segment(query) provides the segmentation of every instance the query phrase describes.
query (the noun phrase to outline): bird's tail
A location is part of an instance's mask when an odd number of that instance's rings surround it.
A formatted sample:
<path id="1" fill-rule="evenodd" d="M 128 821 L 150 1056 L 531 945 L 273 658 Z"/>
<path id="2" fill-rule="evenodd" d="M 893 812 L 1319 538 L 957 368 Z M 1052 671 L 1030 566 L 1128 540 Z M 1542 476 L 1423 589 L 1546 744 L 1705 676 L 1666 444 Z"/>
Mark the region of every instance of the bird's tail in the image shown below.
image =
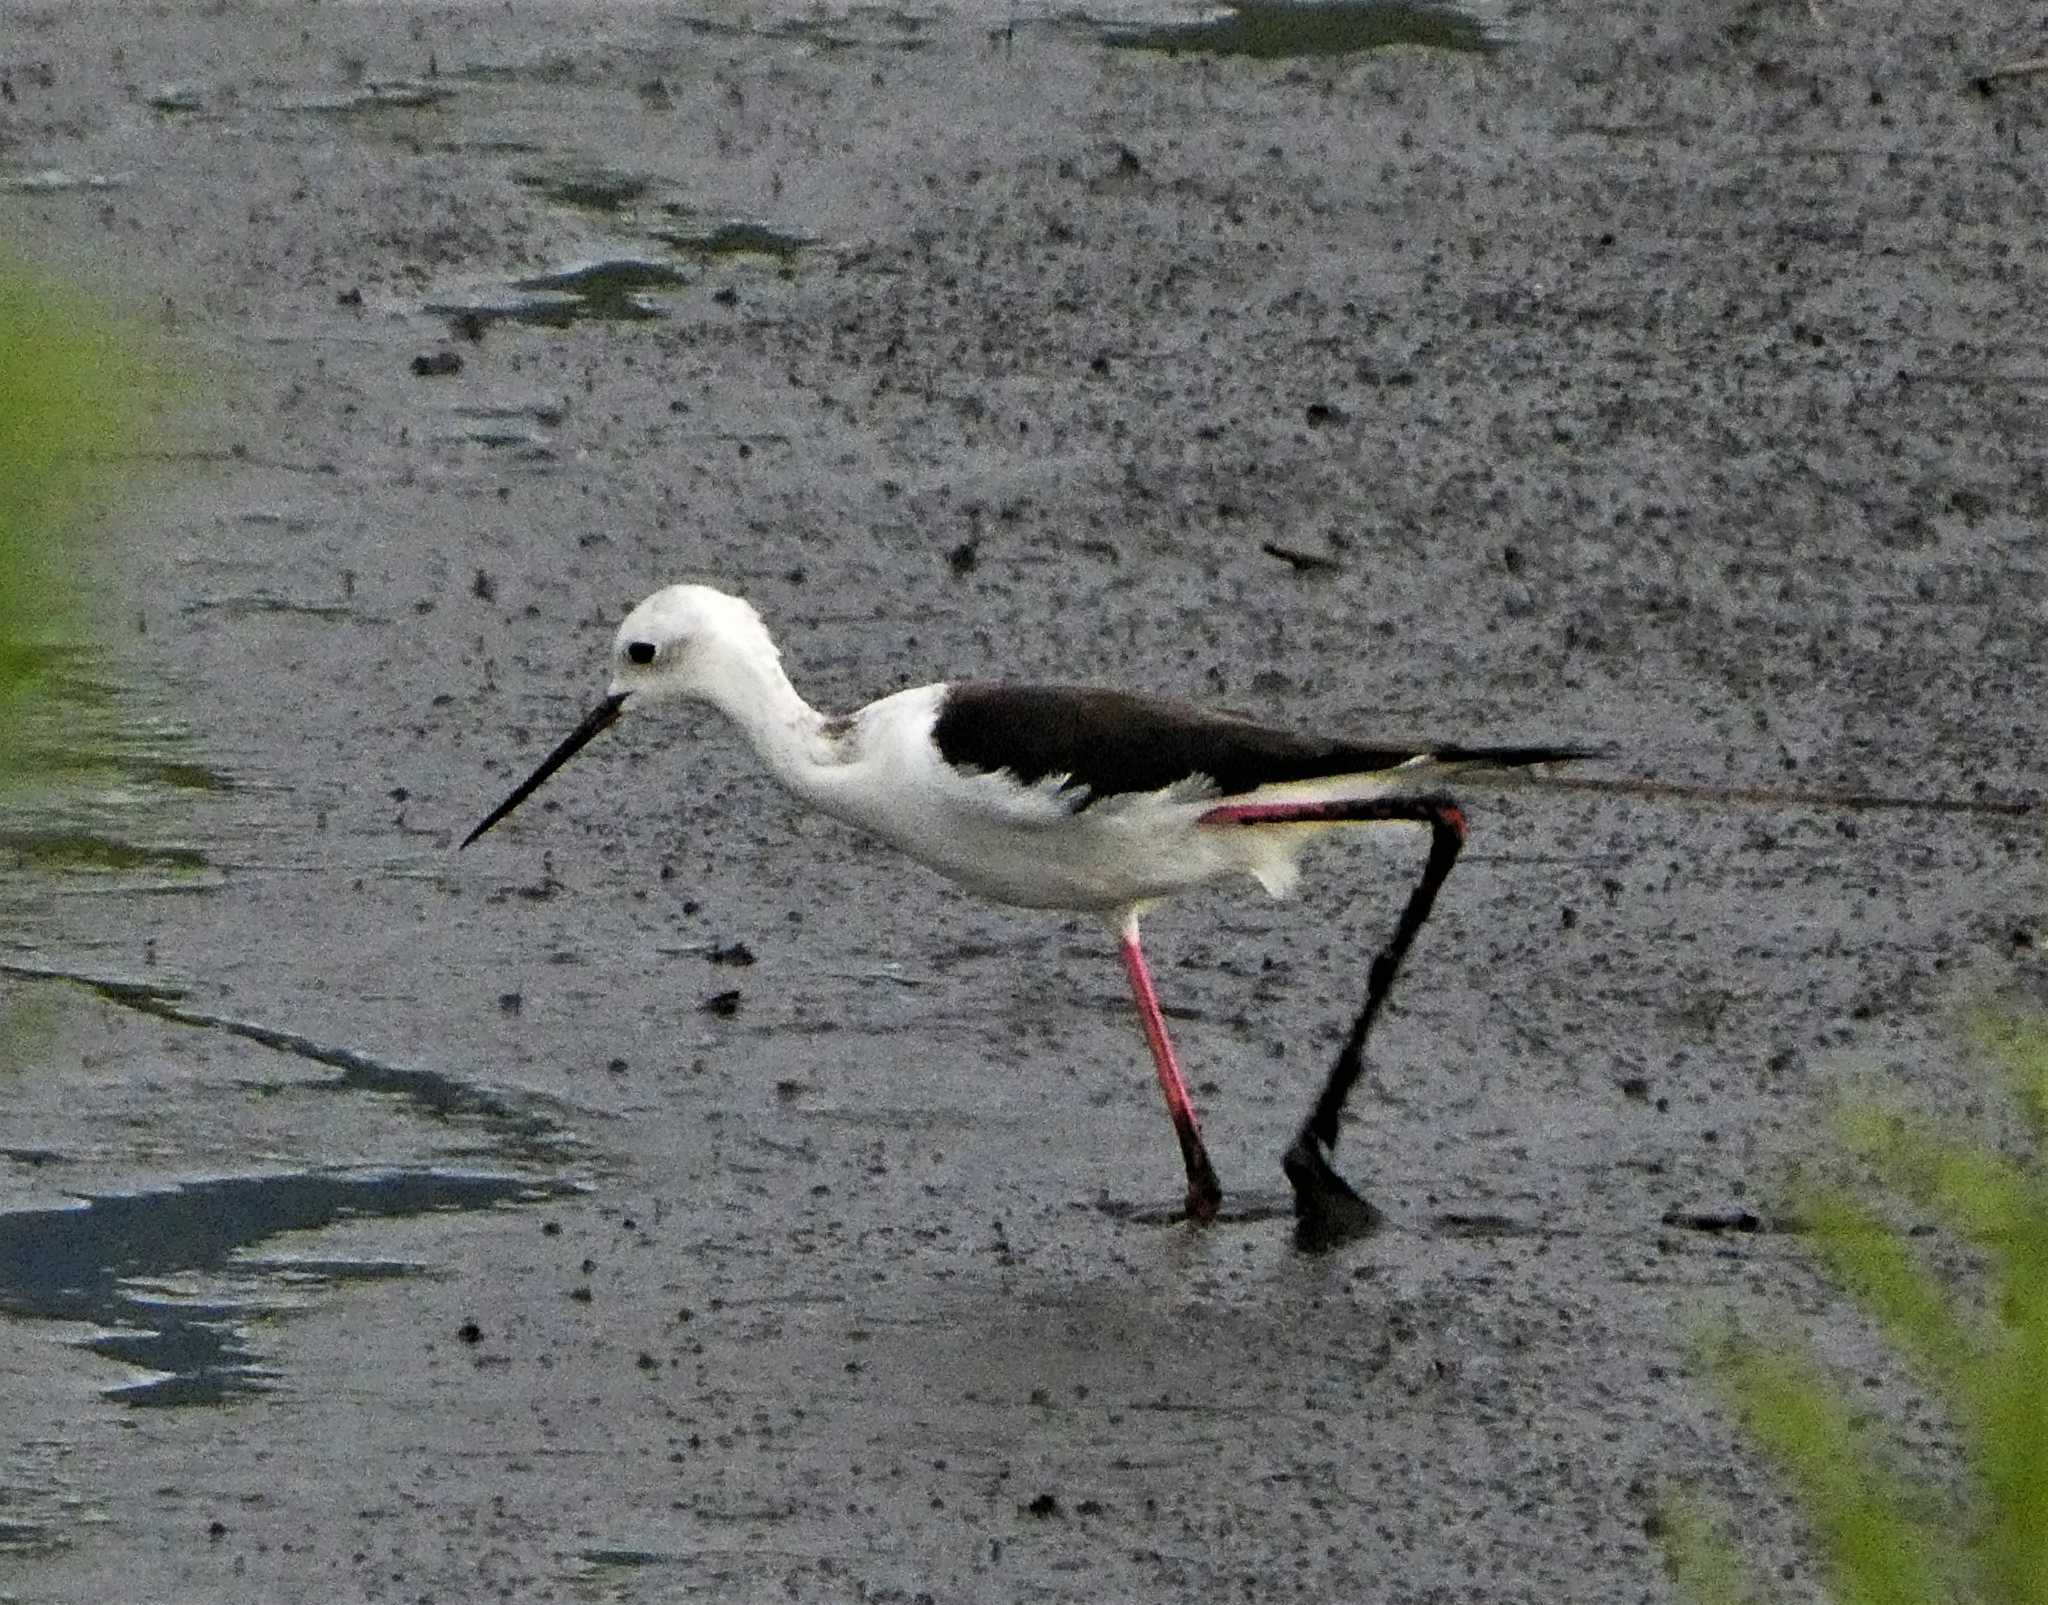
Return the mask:
<path id="1" fill-rule="evenodd" d="M 1317 825 L 1378 822 L 1384 818 L 1368 810 L 1354 813 L 1347 805 L 1418 794 L 1434 788 L 1450 770 L 1507 770 L 1607 756 L 1603 750 L 1586 747 L 1550 746 L 1418 747 L 1403 751 L 1355 749 L 1342 753 L 1326 775 L 1265 785 L 1228 798 L 1201 815 L 1203 823 L 1224 822 Z"/>
<path id="2" fill-rule="evenodd" d="M 1605 759 L 1613 756 L 1611 750 L 1591 747 L 1544 746 L 1495 746 L 1473 747 L 1452 746 L 1432 749 L 1421 755 L 1429 762 L 1447 765 L 1517 768 L 1546 763 Z"/>

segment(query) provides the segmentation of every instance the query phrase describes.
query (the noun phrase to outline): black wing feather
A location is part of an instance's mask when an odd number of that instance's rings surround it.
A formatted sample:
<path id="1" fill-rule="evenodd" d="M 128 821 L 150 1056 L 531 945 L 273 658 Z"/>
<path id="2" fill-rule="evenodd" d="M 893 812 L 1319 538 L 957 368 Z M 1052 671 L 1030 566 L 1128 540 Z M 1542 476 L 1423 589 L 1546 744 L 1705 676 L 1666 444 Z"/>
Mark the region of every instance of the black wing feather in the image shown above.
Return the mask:
<path id="1" fill-rule="evenodd" d="M 955 767 L 986 772 L 1008 771 L 1026 785 L 1065 776 L 1062 789 L 1086 790 L 1088 799 L 1160 790 L 1205 775 L 1225 797 L 1270 785 L 1391 769 L 1418 756 L 1510 766 L 1589 756 L 1583 749 L 1540 747 L 1483 747 L 1373 746 L 1308 737 L 1171 699 L 1094 688 L 964 683 L 948 687 L 932 733 L 944 760 Z"/>

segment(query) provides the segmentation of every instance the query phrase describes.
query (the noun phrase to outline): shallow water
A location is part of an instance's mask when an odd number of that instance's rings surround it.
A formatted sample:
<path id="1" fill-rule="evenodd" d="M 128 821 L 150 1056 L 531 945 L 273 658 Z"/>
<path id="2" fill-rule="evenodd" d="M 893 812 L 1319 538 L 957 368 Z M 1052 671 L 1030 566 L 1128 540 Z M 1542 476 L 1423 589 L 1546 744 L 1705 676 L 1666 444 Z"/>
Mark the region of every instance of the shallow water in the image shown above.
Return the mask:
<path id="1" fill-rule="evenodd" d="M 0 1213 L 0 1311 L 20 1321 L 59 1321 L 93 1328 L 78 1346 L 146 1375 L 105 1388 L 106 1396 L 138 1407 L 212 1404 L 283 1381 L 261 1358 L 260 1328 L 302 1300 L 309 1290 L 369 1279 L 423 1274 L 429 1267 L 404 1261 L 317 1257 L 298 1247 L 267 1257 L 254 1252 L 289 1234 L 314 1233 L 343 1220 L 385 1219 L 540 1201 L 573 1193 L 573 1187 L 523 1178 L 428 1171 L 394 1171 L 364 1174 L 291 1174 L 194 1179 L 163 1191 L 93 1197 L 63 1208 Z M 291 1386 L 317 1387 L 316 1378 L 296 1378 Z"/>

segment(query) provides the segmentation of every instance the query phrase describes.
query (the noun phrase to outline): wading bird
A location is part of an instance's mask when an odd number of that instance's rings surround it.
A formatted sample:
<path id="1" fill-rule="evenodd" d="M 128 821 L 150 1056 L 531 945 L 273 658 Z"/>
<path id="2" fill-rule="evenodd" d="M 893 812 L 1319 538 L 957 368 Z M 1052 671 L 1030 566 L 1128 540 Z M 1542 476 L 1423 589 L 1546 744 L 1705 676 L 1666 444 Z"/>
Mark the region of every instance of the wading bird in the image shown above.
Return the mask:
<path id="1" fill-rule="evenodd" d="M 1372 962 L 1365 1004 L 1285 1162 L 1303 1242 L 1322 1245 L 1370 1229 L 1378 1214 L 1337 1175 L 1330 1158 L 1372 1023 L 1466 836 L 1462 809 L 1432 786 L 1454 766 L 1520 767 L 1593 755 L 1581 748 L 1376 746 L 1303 736 L 1162 698 L 1067 686 L 941 683 L 900 691 L 842 717 L 813 709 L 792 686 L 765 624 L 746 601 L 700 584 L 658 590 L 632 610 L 617 631 L 607 696 L 466 839 L 465 848 L 506 817 L 574 754 L 626 713 L 684 699 L 711 705 L 736 726 L 777 781 L 818 810 L 871 833 L 975 893 L 1003 903 L 1100 915 L 1116 938 L 1186 1168 L 1188 1216 L 1213 1220 L 1222 1197 L 1139 944 L 1139 916 L 1150 903 L 1191 887 L 1242 875 L 1283 896 L 1298 879 L 1297 857 L 1312 838 L 1337 825 L 1403 823 L 1430 829 L 1429 859 L 1388 944 Z"/>

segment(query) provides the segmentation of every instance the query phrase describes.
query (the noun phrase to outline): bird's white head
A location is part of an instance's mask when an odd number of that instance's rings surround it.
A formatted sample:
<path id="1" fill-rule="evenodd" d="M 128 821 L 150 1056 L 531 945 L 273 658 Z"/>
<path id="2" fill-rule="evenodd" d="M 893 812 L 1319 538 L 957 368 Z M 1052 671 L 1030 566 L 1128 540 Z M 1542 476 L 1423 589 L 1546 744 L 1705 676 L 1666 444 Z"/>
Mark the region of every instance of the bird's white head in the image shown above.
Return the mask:
<path id="1" fill-rule="evenodd" d="M 815 718 L 782 673 L 777 649 L 755 610 L 744 600 L 706 586 L 681 583 L 652 594 L 630 612 L 616 633 L 609 694 L 463 842 L 467 847 L 504 818 L 587 743 L 615 723 L 627 709 L 685 698 L 710 703 L 745 729 L 771 760 L 789 745 L 774 739 L 776 729 L 794 732 L 806 717 Z"/>
<path id="2" fill-rule="evenodd" d="M 701 700 L 723 705 L 752 674 L 779 664 L 779 653 L 755 608 L 740 598 L 700 584 L 677 584 L 656 592 L 637 605 L 618 627 L 613 647 L 610 695 L 636 707 L 678 698 Z"/>

